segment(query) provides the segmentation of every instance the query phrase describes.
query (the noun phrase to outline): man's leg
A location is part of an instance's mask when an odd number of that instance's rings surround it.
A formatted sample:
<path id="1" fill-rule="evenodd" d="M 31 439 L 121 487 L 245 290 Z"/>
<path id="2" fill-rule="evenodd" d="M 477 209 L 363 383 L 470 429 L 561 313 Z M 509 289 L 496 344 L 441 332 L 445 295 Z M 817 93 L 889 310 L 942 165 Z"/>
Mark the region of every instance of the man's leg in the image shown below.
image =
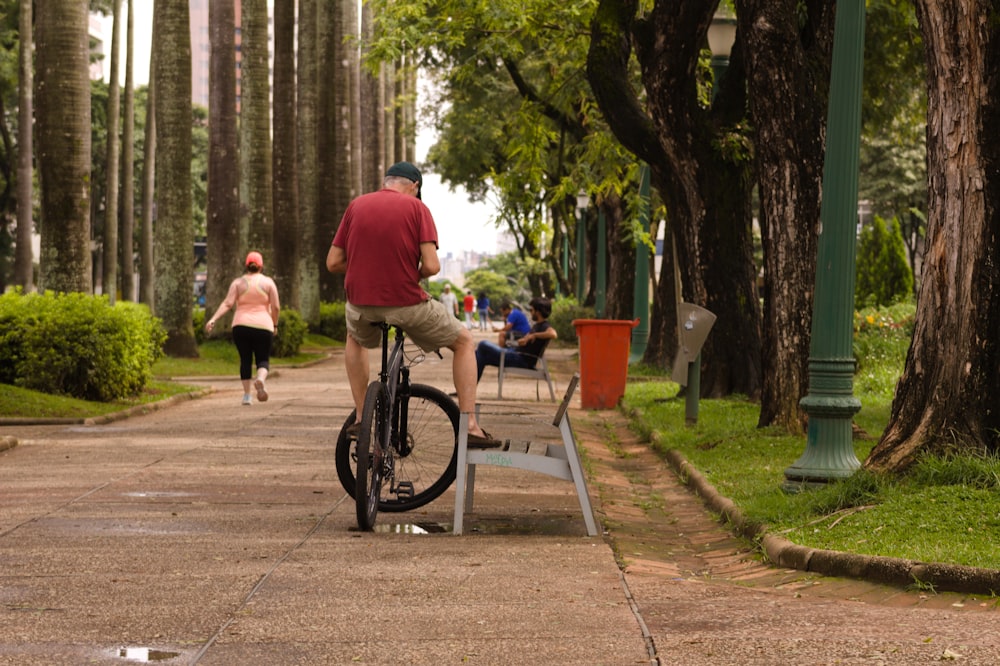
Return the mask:
<path id="1" fill-rule="evenodd" d="M 347 339 L 345 347 L 345 367 L 348 377 L 353 399 L 356 407 L 356 419 L 360 421 L 366 392 L 369 381 L 369 363 L 368 350 L 361 346 L 351 335 L 347 335 Z"/>
<path id="2" fill-rule="evenodd" d="M 481 377 L 486 366 L 494 366 L 499 367 L 500 357 L 502 352 L 502 348 L 487 341 L 482 341 L 475 347 L 475 354 L 477 366 L 477 384 Z"/>
<path id="3" fill-rule="evenodd" d="M 476 421 L 475 410 L 477 382 L 476 373 L 476 360 L 474 340 L 471 334 L 467 329 L 463 329 L 450 348 L 454 352 L 453 365 L 453 377 L 457 393 L 460 412 L 468 414 L 469 422 L 469 434 L 481 436 L 485 434 Z"/>

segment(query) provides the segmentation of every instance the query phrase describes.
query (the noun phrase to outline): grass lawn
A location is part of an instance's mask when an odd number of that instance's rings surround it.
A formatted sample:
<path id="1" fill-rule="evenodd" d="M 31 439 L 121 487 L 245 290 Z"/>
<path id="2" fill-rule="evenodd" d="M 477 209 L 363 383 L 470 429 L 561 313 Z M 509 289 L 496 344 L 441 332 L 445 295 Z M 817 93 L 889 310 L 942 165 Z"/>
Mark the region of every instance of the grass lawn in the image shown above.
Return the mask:
<path id="1" fill-rule="evenodd" d="M 700 401 L 697 425 L 685 426 L 685 400 L 675 398 L 679 387 L 665 379 L 630 382 L 624 400 L 638 432 L 651 436 L 655 449 L 679 451 L 725 496 L 735 501 L 749 520 L 769 525 L 769 530 L 803 546 L 901 558 L 1000 569 L 1000 549 L 995 548 L 1000 532 L 1000 457 L 970 454 L 923 458 L 902 478 L 890 478 L 860 471 L 851 478 L 824 488 L 789 494 L 783 490 L 784 472 L 805 450 L 806 436 L 792 437 L 772 429 L 757 429 L 759 405 L 739 398 Z M 883 310 L 860 314 L 855 329 L 855 355 L 859 362 L 854 391 L 863 407 L 854 420 L 870 437 L 853 441 L 855 456 L 863 462 L 888 422 L 893 390 L 901 369 L 909 340 L 904 313 Z"/>

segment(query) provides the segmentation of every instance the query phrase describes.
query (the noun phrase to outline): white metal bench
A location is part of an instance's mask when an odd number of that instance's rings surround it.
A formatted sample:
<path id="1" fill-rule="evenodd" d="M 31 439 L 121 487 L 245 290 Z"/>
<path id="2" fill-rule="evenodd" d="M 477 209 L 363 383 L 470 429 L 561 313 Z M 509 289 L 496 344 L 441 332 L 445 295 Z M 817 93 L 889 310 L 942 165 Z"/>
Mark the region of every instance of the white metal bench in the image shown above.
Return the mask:
<path id="1" fill-rule="evenodd" d="M 455 511 L 453 530 L 455 535 L 462 535 L 464 512 L 472 512 L 476 465 L 489 465 L 530 470 L 574 482 L 589 537 L 598 533 L 579 455 L 570 424 L 568 412 L 569 404 L 579 382 L 579 374 L 575 374 L 557 411 L 553 424 L 561 433 L 562 445 L 539 442 L 506 443 L 503 448 L 489 449 L 469 449 L 467 445 L 468 437 L 468 414 L 462 414 L 460 421 L 457 463 Z"/>

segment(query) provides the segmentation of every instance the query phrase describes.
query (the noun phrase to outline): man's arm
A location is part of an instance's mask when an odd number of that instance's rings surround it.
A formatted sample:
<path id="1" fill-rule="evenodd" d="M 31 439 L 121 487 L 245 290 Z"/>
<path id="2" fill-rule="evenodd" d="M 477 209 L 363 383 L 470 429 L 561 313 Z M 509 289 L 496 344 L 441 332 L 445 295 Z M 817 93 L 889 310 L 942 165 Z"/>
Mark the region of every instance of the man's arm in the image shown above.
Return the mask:
<path id="1" fill-rule="evenodd" d="M 421 277 L 426 278 L 437 274 L 440 270 L 440 262 L 437 253 L 437 248 L 436 243 L 430 242 L 420 243 L 420 251 L 421 255 L 419 271 Z"/>
<path id="2" fill-rule="evenodd" d="M 331 245 L 326 261 L 326 266 L 329 272 L 334 273 L 346 273 L 347 265 L 346 253 L 344 249 L 337 246 Z"/>

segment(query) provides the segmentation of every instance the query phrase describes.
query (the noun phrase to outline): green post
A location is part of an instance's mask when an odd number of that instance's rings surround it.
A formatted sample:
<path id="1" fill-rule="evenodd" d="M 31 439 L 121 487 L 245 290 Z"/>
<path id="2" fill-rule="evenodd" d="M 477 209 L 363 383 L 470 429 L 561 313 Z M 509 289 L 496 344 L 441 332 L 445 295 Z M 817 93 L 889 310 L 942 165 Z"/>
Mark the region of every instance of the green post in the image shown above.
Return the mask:
<path id="1" fill-rule="evenodd" d="M 582 207 L 578 209 L 579 216 L 577 225 L 576 244 L 577 278 L 577 286 L 576 290 L 577 302 L 582 305 L 585 297 L 586 269 L 586 208 Z"/>
<path id="2" fill-rule="evenodd" d="M 822 200 L 809 366 L 809 393 L 800 403 L 809 417 L 806 449 L 800 458 L 785 470 L 785 490 L 796 491 L 806 486 L 849 477 L 860 467 L 852 444 L 852 420 L 861 403 L 853 394 L 853 376 L 856 365 L 852 350 L 861 95 L 865 10 L 864 0 L 843 0 L 837 4 L 829 100 Z"/>
<path id="3" fill-rule="evenodd" d="M 606 311 L 606 284 L 607 280 L 606 269 L 606 253 L 607 249 L 606 232 L 606 219 L 602 210 L 598 209 L 598 225 L 596 269 L 595 304 L 595 308 L 596 318 L 600 319 L 605 317 Z"/>
<path id="4" fill-rule="evenodd" d="M 644 245 L 639 245 L 636 249 L 636 259 L 634 293 L 633 310 L 633 317 L 638 319 L 639 323 L 632 331 L 631 340 L 630 363 L 641 361 L 647 347 L 650 329 L 649 317 L 650 297 L 650 278 L 649 249 Z M 642 201 L 639 212 L 641 228 L 648 234 L 650 230 L 650 165 L 643 164 L 640 171 L 640 196 Z"/>
<path id="5" fill-rule="evenodd" d="M 568 280 L 569 272 L 569 242 L 568 235 L 564 233 L 562 240 L 562 261 L 561 263 L 563 276 Z"/>

